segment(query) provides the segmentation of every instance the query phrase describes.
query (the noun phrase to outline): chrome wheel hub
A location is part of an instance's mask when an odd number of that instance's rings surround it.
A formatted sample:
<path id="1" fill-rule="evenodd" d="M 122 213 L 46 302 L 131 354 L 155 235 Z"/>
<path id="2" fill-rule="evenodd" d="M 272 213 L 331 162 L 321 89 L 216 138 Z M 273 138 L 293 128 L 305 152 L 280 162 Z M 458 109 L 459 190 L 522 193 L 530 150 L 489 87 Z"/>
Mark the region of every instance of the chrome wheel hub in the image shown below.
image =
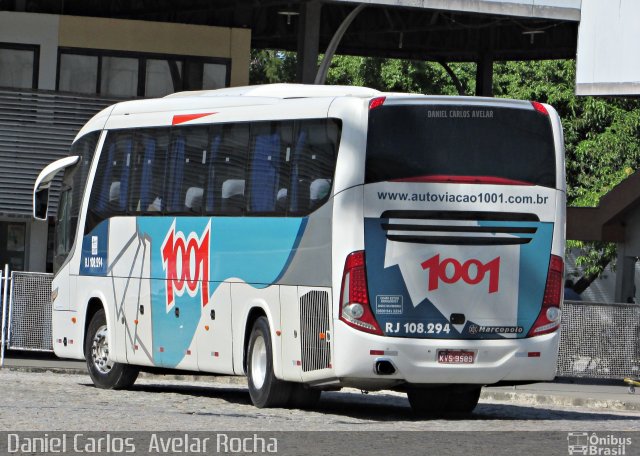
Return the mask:
<path id="1" fill-rule="evenodd" d="M 256 389 L 261 389 L 266 379 L 267 371 L 267 351 L 264 338 L 260 335 L 255 339 L 251 359 L 251 380 Z"/>
<path id="2" fill-rule="evenodd" d="M 91 352 L 92 362 L 98 371 L 103 374 L 108 374 L 111 370 L 113 366 L 113 362 L 110 360 L 109 353 L 108 338 L 107 340 L 108 331 L 107 326 L 104 325 L 99 328 L 94 337 L 92 343 Z"/>

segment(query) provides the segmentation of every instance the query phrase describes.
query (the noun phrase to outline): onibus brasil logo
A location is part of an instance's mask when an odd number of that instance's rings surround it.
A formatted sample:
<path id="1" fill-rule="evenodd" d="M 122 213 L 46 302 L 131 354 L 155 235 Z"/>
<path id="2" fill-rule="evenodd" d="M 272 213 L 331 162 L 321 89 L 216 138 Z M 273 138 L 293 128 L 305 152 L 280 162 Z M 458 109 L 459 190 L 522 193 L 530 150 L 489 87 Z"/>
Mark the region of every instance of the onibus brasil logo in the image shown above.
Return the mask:
<path id="1" fill-rule="evenodd" d="M 568 451 L 569 455 L 573 455 L 577 454 L 584 455 L 620 456 L 627 454 L 627 447 L 632 445 L 632 439 L 629 437 L 620 436 L 612 434 L 608 434 L 604 436 L 600 434 L 584 432 L 569 432 L 567 436 Z"/>
<path id="2" fill-rule="evenodd" d="M 210 263 L 209 259 L 210 233 L 210 221 L 200 237 L 194 232 L 189 233 L 188 237 L 181 231 L 176 231 L 175 227 L 176 223 L 174 220 L 161 248 L 162 261 L 167 281 L 166 307 L 167 313 L 174 305 L 176 296 L 183 296 L 185 289 L 190 297 L 195 297 L 201 290 L 201 303 L 203 307 L 209 303 L 209 283 Z"/>

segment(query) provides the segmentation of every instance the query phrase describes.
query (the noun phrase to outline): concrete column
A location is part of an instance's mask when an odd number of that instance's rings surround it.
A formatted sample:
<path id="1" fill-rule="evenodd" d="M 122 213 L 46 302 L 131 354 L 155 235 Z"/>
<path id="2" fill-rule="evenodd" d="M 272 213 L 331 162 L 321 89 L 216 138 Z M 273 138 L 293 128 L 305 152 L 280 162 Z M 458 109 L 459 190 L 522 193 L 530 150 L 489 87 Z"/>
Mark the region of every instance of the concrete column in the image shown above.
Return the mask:
<path id="1" fill-rule="evenodd" d="M 46 272 L 47 241 L 48 237 L 48 222 L 44 221 L 37 221 L 33 220 L 27 223 L 26 229 L 28 230 L 26 250 L 27 256 L 25 270 L 35 272 Z"/>
<path id="2" fill-rule="evenodd" d="M 480 96 L 493 97 L 493 92 L 492 84 L 493 82 L 493 58 L 489 52 L 483 52 L 481 55 L 477 63 L 476 84 L 476 95 Z"/>
<path id="3" fill-rule="evenodd" d="M 298 46 L 297 53 L 298 57 L 297 64 L 297 81 L 302 83 L 313 84 L 317 71 L 317 63 L 319 51 L 319 42 L 321 11 L 321 3 L 317 1 L 310 2 L 301 4 L 301 12 L 298 27 Z"/>
<path id="4" fill-rule="evenodd" d="M 635 277 L 635 271 L 636 257 L 632 256 L 625 256 L 624 244 L 618 244 L 618 256 L 616 266 L 616 275 L 615 298 L 615 302 L 628 302 L 630 298 L 633 299 L 635 292 L 635 285 L 634 281 Z"/>

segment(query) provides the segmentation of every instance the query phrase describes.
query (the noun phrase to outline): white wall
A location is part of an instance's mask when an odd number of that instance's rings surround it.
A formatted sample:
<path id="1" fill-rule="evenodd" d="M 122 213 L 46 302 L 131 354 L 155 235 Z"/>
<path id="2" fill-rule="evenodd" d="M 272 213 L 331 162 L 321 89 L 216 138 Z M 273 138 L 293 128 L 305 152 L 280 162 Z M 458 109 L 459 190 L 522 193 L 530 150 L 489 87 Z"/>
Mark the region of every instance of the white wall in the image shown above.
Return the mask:
<path id="1" fill-rule="evenodd" d="M 582 18 L 579 29 L 576 83 L 576 94 L 581 95 L 640 95 L 640 54 L 637 47 L 640 42 L 640 0 L 582 0 Z"/>

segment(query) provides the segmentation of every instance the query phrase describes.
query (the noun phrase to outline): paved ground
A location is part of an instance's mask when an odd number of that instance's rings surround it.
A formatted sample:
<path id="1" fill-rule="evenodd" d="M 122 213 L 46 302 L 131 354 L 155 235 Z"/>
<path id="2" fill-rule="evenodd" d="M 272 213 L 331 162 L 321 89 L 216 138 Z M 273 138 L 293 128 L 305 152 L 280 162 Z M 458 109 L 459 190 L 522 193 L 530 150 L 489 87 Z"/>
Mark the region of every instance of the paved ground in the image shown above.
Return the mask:
<path id="1" fill-rule="evenodd" d="M 3 398 L 0 404 L 0 430 L 32 431 L 137 431 L 204 431 L 214 429 L 220 431 L 362 430 L 375 431 L 421 430 L 472 431 L 520 430 L 533 431 L 640 431 L 640 411 L 603 409 L 528 403 L 524 400 L 501 401 L 485 396 L 472 416 L 467 419 L 441 419 L 419 420 L 412 415 L 405 395 L 389 392 L 362 394 L 354 389 L 324 394 L 317 410 L 311 411 L 272 409 L 256 409 L 250 403 L 245 385 L 205 381 L 188 381 L 148 376 L 139 380 L 131 391 L 101 390 L 93 387 L 87 375 L 41 372 L 29 372 L 4 369 L 0 371 Z M 577 394 L 573 385 L 567 385 L 567 391 Z M 542 395 L 544 391 L 539 389 L 531 394 Z M 507 395 L 514 391 L 497 391 Z"/>

